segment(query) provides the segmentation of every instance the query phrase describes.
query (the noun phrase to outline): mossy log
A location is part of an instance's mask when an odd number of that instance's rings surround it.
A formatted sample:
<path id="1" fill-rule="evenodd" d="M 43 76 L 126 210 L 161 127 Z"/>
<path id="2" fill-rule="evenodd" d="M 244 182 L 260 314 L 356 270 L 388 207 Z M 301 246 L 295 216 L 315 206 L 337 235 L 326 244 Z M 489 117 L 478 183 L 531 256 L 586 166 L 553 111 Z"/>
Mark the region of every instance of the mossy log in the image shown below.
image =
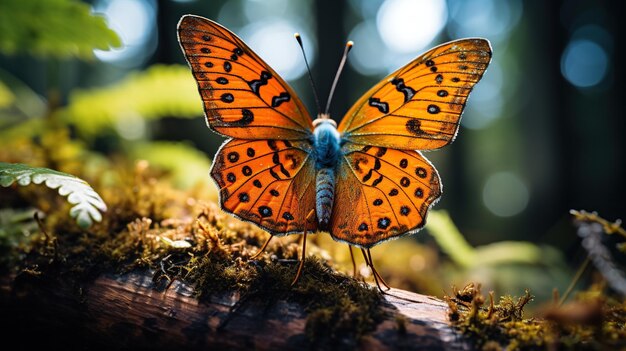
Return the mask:
<path id="1" fill-rule="evenodd" d="M 469 343 L 451 327 L 448 318 L 448 305 L 439 299 L 396 289 L 386 292 L 383 304 L 384 318 L 374 331 L 357 340 L 342 340 L 334 344 L 313 339 L 306 332 L 307 311 L 298 304 L 285 299 L 270 303 L 252 299 L 244 301 L 238 293 L 215 294 L 200 300 L 193 295 L 194 288 L 177 280 L 162 289 L 156 288 L 151 272 L 135 272 L 122 275 L 104 274 L 86 284 L 77 285 L 58 279 L 51 281 L 22 274 L 18 278 L 6 276 L 0 278 L 0 300 L 3 341 L 15 341 L 25 346 L 41 345 L 71 348 L 95 348 L 218 349 L 271 350 L 343 349 L 379 350 L 398 349 L 423 350 L 469 350 Z"/>

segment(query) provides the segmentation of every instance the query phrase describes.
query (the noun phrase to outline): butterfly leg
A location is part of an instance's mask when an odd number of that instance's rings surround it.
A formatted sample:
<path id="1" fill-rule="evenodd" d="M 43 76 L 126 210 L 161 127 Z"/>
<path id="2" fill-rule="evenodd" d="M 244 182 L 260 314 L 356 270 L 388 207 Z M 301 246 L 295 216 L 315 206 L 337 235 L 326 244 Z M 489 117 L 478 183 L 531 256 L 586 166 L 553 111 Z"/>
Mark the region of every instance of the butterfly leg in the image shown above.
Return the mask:
<path id="1" fill-rule="evenodd" d="M 373 260 L 371 256 L 371 254 L 370 249 L 367 249 L 368 258 L 369 260 L 369 264 L 371 268 L 373 273 L 374 273 L 374 277 L 379 279 L 386 288 L 388 290 L 392 289 L 390 287 L 385 281 L 382 277 L 376 270 L 374 267 Z"/>
<path id="2" fill-rule="evenodd" d="M 302 241 L 302 254 L 299 266 L 295 277 L 292 283 L 291 282 L 291 286 L 295 285 L 299 279 L 301 275 L 305 260 L 306 246 L 307 230 L 307 226 L 305 225 Z M 305 221 L 310 222 L 314 217 L 315 211 L 311 210 L 307 216 Z"/>
<path id="3" fill-rule="evenodd" d="M 271 240 L 271 239 L 275 236 L 271 235 L 270 236 L 258 251 L 257 253 L 250 257 L 250 260 L 252 260 L 256 259 L 259 255 L 263 253 L 266 248 Z"/>
<path id="4" fill-rule="evenodd" d="M 371 257 L 371 253 L 369 249 L 365 250 L 366 249 L 361 249 L 362 254 L 367 265 L 369 266 L 372 271 L 373 276 L 376 284 L 378 288 L 381 293 L 385 293 L 381 287 L 379 280 L 381 281 L 388 291 L 390 289 L 389 285 L 385 282 L 383 278 L 379 275 L 375 268 Z"/>
<path id="5" fill-rule="evenodd" d="M 353 278 L 357 278 L 357 275 L 358 273 L 356 264 L 353 252 L 352 247 L 351 245 L 348 245 L 351 259 L 352 264 L 353 268 Z"/>

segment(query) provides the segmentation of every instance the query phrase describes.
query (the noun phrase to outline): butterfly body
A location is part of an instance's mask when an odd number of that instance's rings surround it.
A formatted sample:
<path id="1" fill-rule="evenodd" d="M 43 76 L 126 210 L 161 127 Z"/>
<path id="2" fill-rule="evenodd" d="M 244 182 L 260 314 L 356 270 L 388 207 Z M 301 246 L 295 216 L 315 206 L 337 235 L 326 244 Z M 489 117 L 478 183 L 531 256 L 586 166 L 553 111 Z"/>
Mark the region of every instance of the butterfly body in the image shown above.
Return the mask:
<path id="1" fill-rule="evenodd" d="M 313 140 L 316 175 L 316 213 L 320 230 L 327 230 L 331 218 L 334 200 L 335 188 L 335 174 L 340 155 L 341 140 L 340 133 L 337 131 L 335 122 L 327 116 L 322 115 L 312 123 L 315 127 L 313 134 Z"/>
<path id="2" fill-rule="evenodd" d="M 187 15 L 182 17 L 178 27 L 179 41 L 196 80 L 203 103 L 208 126 L 216 132 L 229 138 L 216 153 L 210 173 L 220 189 L 220 206 L 226 211 L 241 219 L 254 223 L 275 236 L 325 230 L 336 240 L 367 249 L 381 242 L 416 232 L 424 226 L 427 212 L 442 194 L 441 180 L 436 169 L 418 150 L 434 150 L 451 143 L 455 138 L 466 101 L 473 87 L 481 78 L 491 59 L 491 48 L 488 40 L 477 38 L 456 40 L 431 49 L 384 79 L 363 95 L 344 116 L 339 125 L 323 113 L 314 122 L 297 95 L 280 76 L 231 31 L 212 21 L 198 16 Z M 307 220 L 311 210 L 315 210 L 316 221 Z"/>

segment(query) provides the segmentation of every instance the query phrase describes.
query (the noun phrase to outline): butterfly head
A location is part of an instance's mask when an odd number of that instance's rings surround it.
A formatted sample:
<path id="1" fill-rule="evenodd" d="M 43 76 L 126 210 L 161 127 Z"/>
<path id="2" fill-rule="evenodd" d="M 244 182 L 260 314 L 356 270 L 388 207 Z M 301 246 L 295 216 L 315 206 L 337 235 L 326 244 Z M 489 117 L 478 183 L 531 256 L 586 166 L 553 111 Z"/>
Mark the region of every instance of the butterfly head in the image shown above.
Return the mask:
<path id="1" fill-rule="evenodd" d="M 337 126 L 336 122 L 332 119 L 331 119 L 329 114 L 323 113 L 322 113 L 318 115 L 318 117 L 312 122 L 314 128 L 318 127 L 320 124 L 324 123 L 328 123 L 334 127 L 336 128 Z"/>

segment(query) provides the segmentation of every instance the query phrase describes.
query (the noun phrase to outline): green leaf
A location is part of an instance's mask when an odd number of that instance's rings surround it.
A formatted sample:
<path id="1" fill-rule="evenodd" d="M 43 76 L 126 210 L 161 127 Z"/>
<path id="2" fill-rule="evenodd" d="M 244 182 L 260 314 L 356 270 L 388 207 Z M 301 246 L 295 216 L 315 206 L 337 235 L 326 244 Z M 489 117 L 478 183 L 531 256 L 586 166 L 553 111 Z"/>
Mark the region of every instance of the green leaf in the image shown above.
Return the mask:
<path id="1" fill-rule="evenodd" d="M 104 18 L 91 12 L 90 6 L 86 3 L 74 0 L 21 0 L 17 1 L 0 0 L 0 52 L 7 54 L 26 53 L 31 55 L 43 57 L 93 59 L 93 49 L 109 50 L 109 48 L 121 46 L 121 41 L 115 32 L 108 27 Z"/>
<path id="2" fill-rule="evenodd" d="M 68 107 L 61 112 L 65 118 L 74 124 L 81 133 L 88 135 L 94 135 L 101 132 L 105 128 L 115 128 L 122 136 L 126 130 L 136 130 L 137 123 L 141 123 L 145 120 L 167 117 L 185 117 L 190 118 L 202 116 L 202 106 L 196 84 L 187 66 L 179 65 L 155 65 L 144 71 L 132 74 L 123 80 L 109 87 L 87 90 L 74 91 L 70 96 Z"/>
<path id="3" fill-rule="evenodd" d="M 431 210 L 428 215 L 426 224 L 426 228 L 436 241 L 442 250 L 458 265 L 465 268 L 471 266 L 475 263 L 477 254 L 475 249 L 468 243 L 462 234 L 453 222 L 446 210 Z"/>
<path id="4" fill-rule="evenodd" d="M 14 94 L 11 91 L 1 80 L 0 83 L 0 109 L 6 108 L 10 106 L 13 102 L 15 98 Z"/>
<path id="5" fill-rule="evenodd" d="M 81 179 L 68 174 L 45 168 L 37 168 L 22 164 L 13 164 L 0 162 L 0 186 L 7 187 L 15 183 L 21 186 L 25 186 L 32 183 L 36 184 L 40 184 L 44 183 L 48 188 L 57 189 L 59 194 L 66 197 L 68 202 L 74 205 L 70 210 L 71 217 L 75 218 L 78 224 L 82 228 L 87 228 L 93 224 L 93 221 L 100 222 L 102 218 L 100 211 L 104 212 L 107 208 L 104 202 L 98 194 L 92 189 L 88 183 Z"/>

